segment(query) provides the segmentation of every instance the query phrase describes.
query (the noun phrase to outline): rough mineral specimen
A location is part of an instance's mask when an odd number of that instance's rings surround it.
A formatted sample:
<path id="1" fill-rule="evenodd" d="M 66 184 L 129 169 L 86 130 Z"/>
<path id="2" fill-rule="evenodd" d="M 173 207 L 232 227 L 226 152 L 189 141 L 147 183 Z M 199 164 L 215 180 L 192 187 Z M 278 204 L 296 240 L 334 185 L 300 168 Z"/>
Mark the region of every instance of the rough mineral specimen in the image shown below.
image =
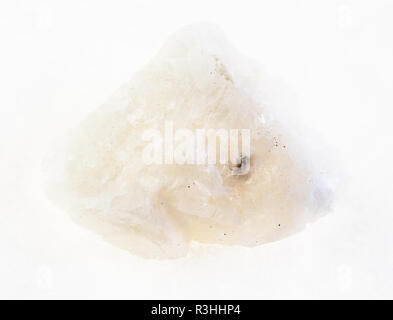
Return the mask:
<path id="1" fill-rule="evenodd" d="M 51 200 L 68 211 L 77 222 L 100 234 L 108 241 L 141 256 L 152 258 L 176 258 L 186 255 L 191 241 L 230 245 L 255 246 L 280 239 L 301 229 L 327 207 L 330 194 L 315 176 L 299 148 L 299 143 L 274 116 L 274 111 L 266 107 L 253 84 L 257 73 L 249 63 L 236 52 L 217 28 L 209 25 L 198 25 L 185 28 L 171 37 L 155 58 L 107 101 L 69 134 L 51 154 L 46 171 L 46 191 Z M 239 150 L 235 162 L 208 163 L 202 150 L 196 150 L 194 155 L 189 154 L 185 164 L 176 163 L 171 157 L 171 149 L 175 151 L 181 137 L 176 130 L 184 128 L 194 133 L 201 129 L 223 129 L 230 133 L 234 129 L 250 131 L 250 150 L 243 153 Z M 153 148 L 147 149 L 146 131 L 163 133 Z M 152 163 L 146 163 L 146 154 L 157 152 Z M 185 143 L 187 147 L 179 150 L 194 150 L 195 144 Z"/>

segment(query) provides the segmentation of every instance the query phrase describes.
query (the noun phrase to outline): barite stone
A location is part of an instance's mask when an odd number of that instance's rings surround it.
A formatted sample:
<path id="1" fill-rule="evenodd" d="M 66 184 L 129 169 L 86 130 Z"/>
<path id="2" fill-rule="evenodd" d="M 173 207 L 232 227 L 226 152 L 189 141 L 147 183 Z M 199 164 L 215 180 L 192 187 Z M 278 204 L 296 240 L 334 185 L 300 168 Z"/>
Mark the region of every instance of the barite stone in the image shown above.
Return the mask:
<path id="1" fill-rule="evenodd" d="M 191 241 L 214 244 L 254 246 L 281 239 L 302 229 L 328 207 L 331 200 L 331 192 L 312 168 L 309 157 L 301 152 L 302 142 L 283 125 L 272 107 L 265 104 L 257 85 L 258 71 L 232 47 L 218 28 L 210 25 L 196 25 L 186 27 L 172 36 L 152 61 L 138 72 L 104 104 L 68 133 L 67 137 L 57 143 L 47 160 L 45 170 L 45 188 L 49 199 L 69 213 L 76 222 L 100 234 L 109 242 L 138 255 L 149 258 L 177 258 L 187 255 Z M 176 148 L 178 142 L 175 137 L 168 143 L 164 127 L 169 123 L 175 129 L 185 128 L 193 132 L 201 129 L 250 130 L 250 149 L 248 154 L 239 153 L 238 163 L 197 163 L 196 158 L 206 159 L 199 153 L 182 164 L 165 161 L 164 157 L 170 155 L 167 147 Z M 143 136 L 146 130 L 162 132 L 162 157 L 162 163 L 155 161 L 147 164 L 144 155 L 148 143 Z"/>

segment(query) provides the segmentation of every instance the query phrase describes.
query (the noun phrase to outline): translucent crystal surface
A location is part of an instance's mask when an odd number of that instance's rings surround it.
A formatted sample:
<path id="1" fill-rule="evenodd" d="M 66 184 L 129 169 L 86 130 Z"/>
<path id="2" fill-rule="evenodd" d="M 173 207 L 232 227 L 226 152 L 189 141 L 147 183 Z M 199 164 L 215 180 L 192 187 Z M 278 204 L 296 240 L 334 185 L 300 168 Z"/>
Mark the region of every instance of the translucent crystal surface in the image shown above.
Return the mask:
<path id="1" fill-rule="evenodd" d="M 277 120 L 272 109 L 265 105 L 255 81 L 257 71 L 232 48 L 220 31 L 214 27 L 205 25 L 185 28 L 171 37 L 155 58 L 112 96 L 109 100 L 69 133 L 65 140 L 59 142 L 48 159 L 46 169 L 46 191 L 51 200 L 68 211 L 77 222 L 100 234 L 108 241 L 141 256 L 152 258 L 174 258 L 186 255 L 191 241 L 232 245 L 254 246 L 281 239 L 301 229 L 316 217 L 320 211 L 328 206 L 330 191 L 321 185 L 300 148 L 301 143 Z M 251 135 L 250 171 L 245 174 L 238 174 L 240 166 L 228 164 L 147 164 L 142 160 L 146 142 L 141 138 L 145 129 L 154 128 L 162 132 L 168 120 L 177 128 L 196 130 L 201 128 L 250 129 Z"/>

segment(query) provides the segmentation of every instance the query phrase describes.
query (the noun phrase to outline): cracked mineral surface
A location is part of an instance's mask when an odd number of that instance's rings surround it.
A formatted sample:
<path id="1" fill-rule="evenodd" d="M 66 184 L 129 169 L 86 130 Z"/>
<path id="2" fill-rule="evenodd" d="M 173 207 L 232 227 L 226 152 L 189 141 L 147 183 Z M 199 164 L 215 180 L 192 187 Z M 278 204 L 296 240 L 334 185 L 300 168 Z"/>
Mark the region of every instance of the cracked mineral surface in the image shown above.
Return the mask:
<path id="1" fill-rule="evenodd" d="M 281 239 L 302 229 L 329 206 L 331 192 L 310 164 L 311 160 L 301 150 L 302 141 L 298 136 L 291 135 L 272 107 L 267 107 L 256 84 L 258 71 L 232 47 L 220 30 L 211 25 L 196 25 L 186 27 L 172 36 L 152 61 L 138 72 L 105 103 L 68 133 L 67 137 L 57 143 L 46 162 L 45 170 L 47 195 L 55 204 L 69 212 L 75 221 L 98 233 L 108 241 L 135 254 L 150 258 L 178 258 L 187 254 L 191 241 L 216 244 L 254 246 Z M 194 132 L 199 129 L 248 129 L 250 133 L 250 149 L 247 155 L 239 153 L 238 162 L 210 164 L 146 163 L 143 158 L 147 143 L 142 137 L 144 132 L 153 129 L 162 132 L 169 121 L 175 129 L 186 128 Z"/>

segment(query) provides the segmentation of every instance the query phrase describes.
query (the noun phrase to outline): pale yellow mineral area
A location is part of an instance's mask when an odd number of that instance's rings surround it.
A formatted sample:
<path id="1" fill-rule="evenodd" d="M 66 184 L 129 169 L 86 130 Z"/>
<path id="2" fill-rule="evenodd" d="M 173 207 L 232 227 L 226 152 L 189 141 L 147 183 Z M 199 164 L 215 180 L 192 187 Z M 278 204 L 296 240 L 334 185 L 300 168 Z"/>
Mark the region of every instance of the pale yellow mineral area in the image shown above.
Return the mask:
<path id="1" fill-rule="evenodd" d="M 302 140 L 288 132 L 271 106 L 267 108 L 254 82 L 257 72 L 228 42 L 220 30 L 211 25 L 195 25 L 183 29 L 171 37 L 152 61 L 138 72 L 104 104 L 68 133 L 66 138 L 57 142 L 46 162 L 45 173 L 45 189 L 50 200 L 68 212 L 76 222 L 100 234 L 105 240 L 138 255 L 150 258 L 178 258 L 186 255 L 191 241 L 215 244 L 253 246 L 280 239 L 300 230 L 329 206 L 331 193 L 318 176 L 315 163 L 302 153 Z M 223 140 L 217 137 L 217 159 L 225 139 L 225 131 L 228 139 L 237 132 L 238 150 L 226 161 L 209 162 L 206 149 L 198 149 L 196 140 L 207 142 L 202 133 L 212 129 L 224 131 Z"/>

